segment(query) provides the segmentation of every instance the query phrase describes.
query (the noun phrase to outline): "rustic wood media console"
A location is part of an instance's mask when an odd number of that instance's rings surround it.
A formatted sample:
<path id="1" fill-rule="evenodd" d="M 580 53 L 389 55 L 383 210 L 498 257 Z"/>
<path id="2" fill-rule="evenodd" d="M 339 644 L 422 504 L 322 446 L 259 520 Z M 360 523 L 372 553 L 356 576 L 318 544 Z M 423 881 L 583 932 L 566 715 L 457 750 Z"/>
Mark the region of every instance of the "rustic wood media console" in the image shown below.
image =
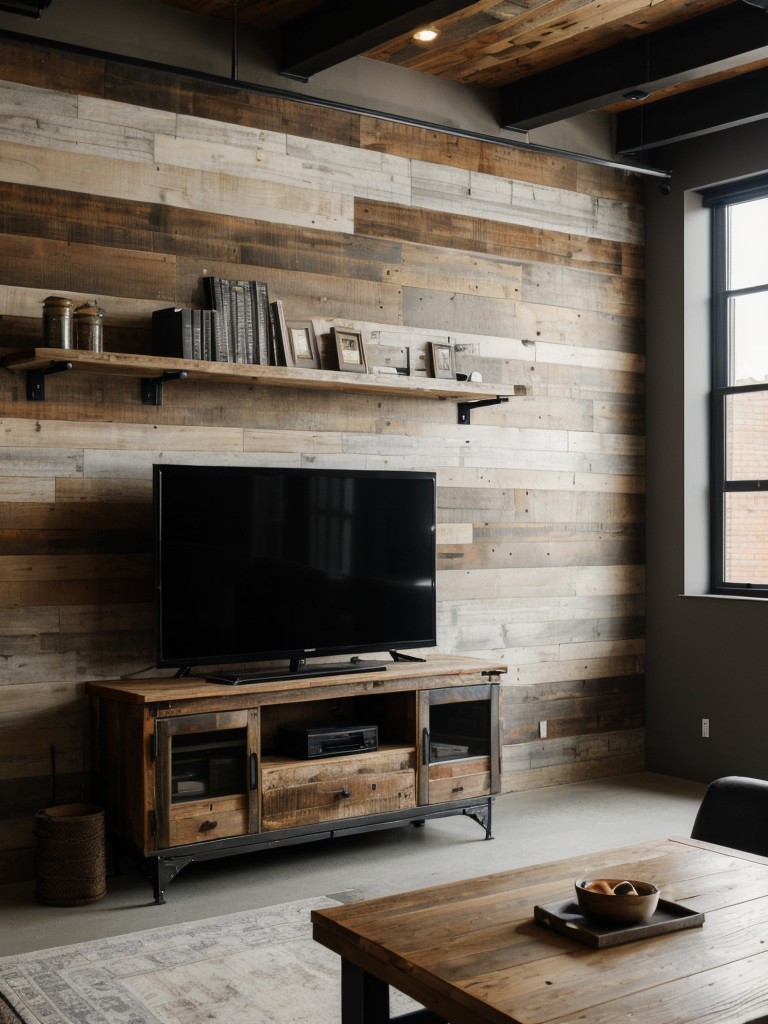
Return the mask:
<path id="1" fill-rule="evenodd" d="M 491 839 L 491 802 L 500 785 L 500 677 L 507 667 L 497 663 L 458 657 L 436 657 L 423 661 L 393 662 L 383 670 L 230 686 L 193 677 L 92 682 L 87 685 L 92 704 L 94 766 L 98 798 L 105 808 L 107 829 L 117 852 L 139 855 L 150 874 L 156 903 L 164 903 L 167 886 L 180 870 L 192 862 L 407 823 L 421 825 L 429 818 L 463 814 L 477 821 Z M 285 754 L 279 729 L 328 725 L 352 731 L 356 726 L 376 726 L 378 749 L 306 759 Z"/>

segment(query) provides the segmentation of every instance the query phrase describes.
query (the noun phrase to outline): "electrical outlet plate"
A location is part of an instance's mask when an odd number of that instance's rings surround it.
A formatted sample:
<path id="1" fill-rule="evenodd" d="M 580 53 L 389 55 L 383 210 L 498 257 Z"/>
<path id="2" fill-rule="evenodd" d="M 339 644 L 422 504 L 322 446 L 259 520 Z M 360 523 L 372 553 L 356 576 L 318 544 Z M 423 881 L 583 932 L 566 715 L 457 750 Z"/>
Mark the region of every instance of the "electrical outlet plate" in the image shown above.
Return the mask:
<path id="1" fill-rule="evenodd" d="M 539 723 L 539 733 L 541 739 L 547 738 L 547 720 L 541 720 Z"/>
<path id="2" fill-rule="evenodd" d="M 703 717 L 702 722 L 702 738 L 709 738 L 709 719 Z"/>

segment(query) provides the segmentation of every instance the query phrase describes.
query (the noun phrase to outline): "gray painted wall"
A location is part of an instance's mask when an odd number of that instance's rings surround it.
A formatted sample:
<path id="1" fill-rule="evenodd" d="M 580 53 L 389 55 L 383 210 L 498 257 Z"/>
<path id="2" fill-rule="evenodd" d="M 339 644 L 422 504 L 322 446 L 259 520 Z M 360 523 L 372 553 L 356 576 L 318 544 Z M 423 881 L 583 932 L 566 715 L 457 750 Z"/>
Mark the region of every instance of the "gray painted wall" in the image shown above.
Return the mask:
<path id="1" fill-rule="evenodd" d="M 768 135 L 763 121 L 675 146 L 656 154 L 656 162 L 672 171 L 672 191 L 665 196 L 657 183 L 647 189 L 647 769 L 705 782 L 728 773 L 768 778 L 768 600 L 705 597 L 708 576 L 707 489 L 708 456 L 709 320 L 708 211 L 703 210 L 696 188 L 768 170 Z M 701 738 L 701 718 L 710 720 L 710 739 Z"/>

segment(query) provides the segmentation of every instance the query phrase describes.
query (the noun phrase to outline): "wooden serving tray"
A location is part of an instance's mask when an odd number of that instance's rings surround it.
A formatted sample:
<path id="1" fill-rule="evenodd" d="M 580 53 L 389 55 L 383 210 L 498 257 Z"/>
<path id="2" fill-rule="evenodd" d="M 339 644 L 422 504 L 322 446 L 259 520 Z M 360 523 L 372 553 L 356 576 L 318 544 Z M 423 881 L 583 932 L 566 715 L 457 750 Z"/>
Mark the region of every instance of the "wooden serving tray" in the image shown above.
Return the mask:
<path id="1" fill-rule="evenodd" d="M 560 902 L 534 907 L 534 918 L 535 922 L 592 947 L 605 948 L 702 925 L 705 919 L 704 913 L 695 911 L 673 902 L 660 899 L 656 910 L 651 918 L 645 922 L 626 924 L 597 923 L 582 914 L 576 899 L 568 899 Z"/>

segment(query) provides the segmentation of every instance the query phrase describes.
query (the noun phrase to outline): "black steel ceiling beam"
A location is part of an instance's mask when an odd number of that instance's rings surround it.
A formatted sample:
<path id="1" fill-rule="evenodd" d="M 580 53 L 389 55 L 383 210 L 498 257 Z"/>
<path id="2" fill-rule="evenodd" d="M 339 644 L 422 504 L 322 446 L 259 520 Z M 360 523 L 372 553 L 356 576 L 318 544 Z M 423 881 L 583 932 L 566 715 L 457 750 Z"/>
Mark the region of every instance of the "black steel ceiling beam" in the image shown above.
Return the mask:
<path id="1" fill-rule="evenodd" d="M 636 154 L 650 149 L 758 120 L 768 117 L 768 69 L 761 69 L 654 103 L 639 104 L 637 108 L 619 113 L 616 119 L 616 138 L 615 149 L 617 154 Z"/>
<path id="2" fill-rule="evenodd" d="M 669 28 L 612 46 L 605 50 L 531 76 L 500 91 L 502 127 L 526 130 L 619 102 L 637 90 L 647 93 L 736 67 L 768 57 L 768 14 L 740 1 Z"/>
<path id="3" fill-rule="evenodd" d="M 314 74 L 367 51 L 402 34 L 413 31 L 465 8 L 472 7 L 476 0 L 420 0 L 334 0 L 324 6 L 306 13 L 284 27 L 281 32 L 282 54 L 280 73 L 285 76 L 306 81 Z"/>

